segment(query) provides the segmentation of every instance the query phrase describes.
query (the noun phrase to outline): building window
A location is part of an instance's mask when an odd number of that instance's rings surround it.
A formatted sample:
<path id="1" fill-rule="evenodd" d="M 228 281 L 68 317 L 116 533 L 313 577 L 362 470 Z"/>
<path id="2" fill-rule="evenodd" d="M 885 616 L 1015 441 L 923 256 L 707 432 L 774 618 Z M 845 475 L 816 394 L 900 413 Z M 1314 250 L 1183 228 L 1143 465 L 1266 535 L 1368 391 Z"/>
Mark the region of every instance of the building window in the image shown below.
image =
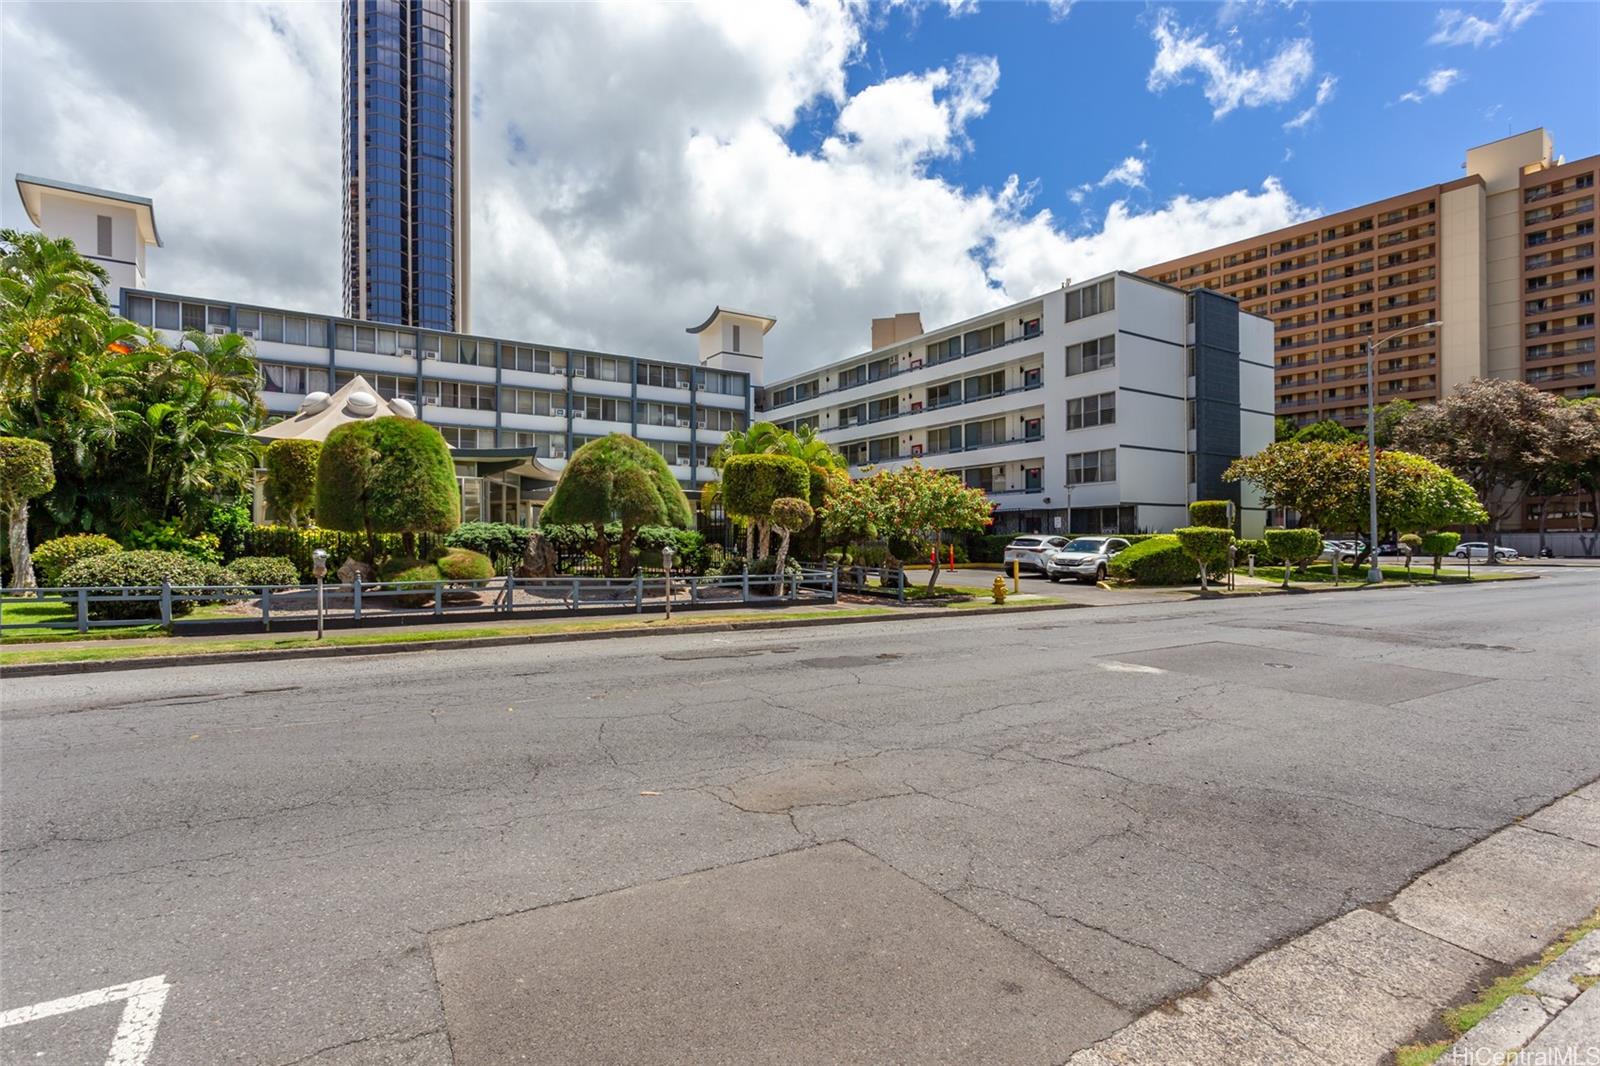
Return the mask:
<path id="1" fill-rule="evenodd" d="M 1187 457 L 1187 480 L 1190 485 L 1195 484 L 1197 480 L 1197 468 L 1196 455 L 1190 452 Z"/>
<path id="2" fill-rule="evenodd" d="M 1111 424 L 1116 422 L 1116 395 L 1113 391 L 1097 395 L 1067 400 L 1067 418 L 1066 429 L 1073 430 Z"/>
<path id="3" fill-rule="evenodd" d="M 1031 442 L 1042 439 L 1042 418 L 1037 416 L 1032 418 L 1024 418 L 1024 439 Z"/>
<path id="4" fill-rule="evenodd" d="M 997 370 L 989 373 L 967 378 L 964 383 L 964 396 L 967 403 L 1000 395 L 1004 392 L 1004 371 Z"/>
<path id="5" fill-rule="evenodd" d="M 1197 429 L 1197 410 L 1195 398 L 1190 397 L 1186 402 L 1187 412 L 1187 429 L 1192 430 Z"/>
<path id="6" fill-rule="evenodd" d="M 737 324 L 731 325 L 732 347 L 732 351 L 738 354 L 741 350 L 741 327 Z"/>
<path id="7" fill-rule="evenodd" d="M 315 391 L 328 391 L 328 373 L 325 368 L 305 367 L 264 362 L 258 364 L 262 391 L 271 393 L 304 394 Z"/>
<path id="8" fill-rule="evenodd" d="M 1024 490 L 1031 493 L 1042 491 L 1042 467 L 1029 467 L 1024 470 Z"/>
<path id="9" fill-rule="evenodd" d="M 1067 454 L 1068 485 L 1111 482 L 1116 480 L 1116 449 Z"/>
<path id="10" fill-rule="evenodd" d="M 1100 338 L 1069 346 L 1066 350 L 1066 374 L 1070 376 L 1115 366 L 1115 335 Z"/>
<path id="11" fill-rule="evenodd" d="M 1114 310 L 1114 278 L 1109 278 L 1094 284 L 1066 293 L 1066 321 L 1071 322 L 1079 319 Z"/>
<path id="12" fill-rule="evenodd" d="M 109 257 L 113 256 L 113 243 L 112 220 L 109 216 L 99 215 L 97 219 L 97 252 L 99 256 Z"/>
<path id="13" fill-rule="evenodd" d="M 930 366 L 957 358 L 962 355 L 962 339 L 958 336 L 943 341 L 931 343 L 927 346 L 927 361 Z"/>

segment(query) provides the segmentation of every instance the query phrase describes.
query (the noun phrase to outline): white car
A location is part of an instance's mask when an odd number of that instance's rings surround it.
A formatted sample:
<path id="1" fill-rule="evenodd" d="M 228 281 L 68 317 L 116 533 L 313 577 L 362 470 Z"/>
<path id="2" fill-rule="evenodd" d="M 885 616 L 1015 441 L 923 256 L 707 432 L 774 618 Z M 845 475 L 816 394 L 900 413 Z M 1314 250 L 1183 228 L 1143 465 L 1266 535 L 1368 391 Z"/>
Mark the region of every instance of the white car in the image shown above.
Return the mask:
<path id="1" fill-rule="evenodd" d="M 1067 538 L 1059 536 L 1035 535 L 1019 535 L 1006 545 L 1004 552 L 1004 562 L 1008 571 L 1014 561 L 1022 569 L 1046 574 L 1046 563 L 1049 557 L 1069 544 Z"/>
<path id="2" fill-rule="evenodd" d="M 1487 559 L 1489 554 L 1489 547 L 1487 542 L 1468 542 L 1459 544 L 1453 554 L 1454 558 L 1465 559 L 1469 558 L 1478 559 Z M 1515 549 L 1504 546 L 1495 546 L 1494 555 L 1496 559 L 1503 560 L 1520 558 L 1519 554 Z"/>
<path id="3" fill-rule="evenodd" d="M 1340 564 L 1353 564 L 1357 557 L 1357 550 L 1346 542 L 1324 540 L 1322 553 L 1319 557 L 1322 561 L 1332 562 L 1336 556 Z"/>
<path id="4" fill-rule="evenodd" d="M 1052 582 L 1059 582 L 1065 577 L 1073 577 L 1084 583 L 1097 583 L 1105 579 L 1110 559 L 1129 546 L 1129 542 L 1121 538 L 1111 537 L 1081 537 L 1073 540 L 1046 560 L 1046 573 Z"/>

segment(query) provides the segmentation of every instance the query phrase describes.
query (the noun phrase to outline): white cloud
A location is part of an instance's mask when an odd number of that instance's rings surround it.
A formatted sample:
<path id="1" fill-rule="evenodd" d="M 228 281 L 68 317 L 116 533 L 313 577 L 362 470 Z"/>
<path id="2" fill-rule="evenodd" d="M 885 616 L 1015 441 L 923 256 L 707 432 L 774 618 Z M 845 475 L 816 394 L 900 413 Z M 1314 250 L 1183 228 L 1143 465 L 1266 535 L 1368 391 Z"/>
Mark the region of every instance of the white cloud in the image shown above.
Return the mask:
<path id="1" fill-rule="evenodd" d="M 1159 47 L 1147 80 L 1147 88 L 1158 93 L 1171 85 L 1188 83 L 1192 71 L 1202 79 L 1204 95 L 1213 108 L 1214 118 L 1220 118 L 1237 108 L 1281 104 L 1293 99 L 1310 79 L 1315 67 L 1312 41 L 1305 37 L 1287 42 L 1262 65 L 1253 67 L 1237 59 L 1231 45 L 1211 44 L 1203 31 L 1185 31 L 1169 8 L 1159 12 L 1151 35 Z"/>
<path id="2" fill-rule="evenodd" d="M 1065 20 L 1069 15 L 1077 0 L 1045 0 L 1048 11 L 1048 17 L 1051 22 L 1059 22 Z"/>
<path id="3" fill-rule="evenodd" d="M 1303 129 L 1315 119 L 1323 105 L 1334 97 L 1338 80 L 1336 76 L 1330 74 L 1325 76 L 1320 80 L 1313 103 L 1282 125 L 1285 130 Z"/>
<path id="4" fill-rule="evenodd" d="M 1420 80 L 1418 88 L 1402 94 L 1398 100 L 1405 102 L 1421 103 L 1429 97 L 1441 95 L 1462 79 L 1460 71 L 1450 68 L 1437 68 Z"/>
<path id="5" fill-rule="evenodd" d="M 865 348 L 870 317 L 915 307 L 933 325 L 1102 271 L 1139 267 L 1301 220 L 1309 214 L 1277 181 L 1204 199 L 1183 196 L 1142 210 L 1114 202 L 1079 236 L 1032 201 L 1034 182 L 1014 176 L 995 189 L 966 189 L 929 172 L 929 161 L 971 151 L 1004 151 L 1004 144 L 983 144 L 981 118 L 999 90 L 999 65 L 991 58 L 965 58 L 846 91 L 846 71 L 860 54 L 865 5 L 835 0 L 750 0 L 736 5 L 480 5 L 473 21 L 473 328 L 486 335 L 680 359 L 693 353 L 683 330 L 719 302 L 775 315 L 780 323 L 768 339 L 768 374 L 783 374 Z M 167 247 L 151 253 L 150 282 L 161 289 L 332 312 L 340 310 L 339 18 L 337 5 L 104 5 L 87 27 L 81 6 L 7 4 L 0 11 L 6 60 L 0 85 L 0 151 L 10 168 L 153 196 Z M 792 148 L 784 134 L 819 114 L 819 103 L 838 109 L 827 137 L 815 151 Z M 3 224 L 28 226 L 15 197 L 3 199 Z"/>
<path id="6" fill-rule="evenodd" d="M 1492 21 L 1457 9 L 1445 9 L 1438 12 L 1435 32 L 1428 39 L 1427 44 L 1450 46 L 1470 45 L 1475 48 L 1486 45 L 1495 46 L 1506 36 L 1518 29 L 1540 9 L 1543 0 L 1503 0 L 1500 10 Z"/>
<path id="7" fill-rule="evenodd" d="M 1129 156 L 1108 171 L 1097 183 L 1098 187 L 1104 187 L 1113 184 L 1122 184 L 1132 188 L 1145 188 L 1146 161 L 1136 156 Z"/>

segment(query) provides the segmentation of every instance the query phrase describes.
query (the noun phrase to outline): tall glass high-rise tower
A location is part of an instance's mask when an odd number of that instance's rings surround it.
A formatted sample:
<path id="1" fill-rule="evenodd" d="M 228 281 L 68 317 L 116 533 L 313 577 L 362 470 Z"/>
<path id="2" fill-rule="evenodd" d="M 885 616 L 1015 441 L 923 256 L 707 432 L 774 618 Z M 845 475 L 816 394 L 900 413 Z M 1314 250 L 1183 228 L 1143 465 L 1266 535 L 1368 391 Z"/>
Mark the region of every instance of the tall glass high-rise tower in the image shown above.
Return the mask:
<path id="1" fill-rule="evenodd" d="M 345 314 L 349 317 L 432 329 L 464 331 L 468 328 L 469 234 L 468 168 L 468 0 L 343 0 L 343 118 Z"/>

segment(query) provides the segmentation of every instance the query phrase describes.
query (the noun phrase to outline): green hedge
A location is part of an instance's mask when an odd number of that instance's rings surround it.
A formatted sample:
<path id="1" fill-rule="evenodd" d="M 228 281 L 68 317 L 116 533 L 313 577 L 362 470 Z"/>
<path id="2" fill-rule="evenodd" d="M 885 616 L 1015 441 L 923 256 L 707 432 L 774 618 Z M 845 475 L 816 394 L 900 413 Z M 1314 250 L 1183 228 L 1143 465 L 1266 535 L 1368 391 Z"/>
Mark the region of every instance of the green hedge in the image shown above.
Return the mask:
<path id="1" fill-rule="evenodd" d="M 1199 566 L 1185 553 L 1176 535 L 1160 534 L 1143 538 L 1112 558 L 1109 565 L 1110 572 L 1115 577 L 1142 585 L 1163 585 L 1186 584 L 1198 581 Z"/>
<path id="2" fill-rule="evenodd" d="M 282 585 L 300 585 L 300 576 L 293 561 L 283 556 L 242 556 L 231 561 L 226 567 L 242 585 L 251 586 Z"/>
<path id="3" fill-rule="evenodd" d="M 467 549 L 490 557 L 509 556 L 521 558 L 533 530 L 515 524 L 495 522 L 470 522 L 459 526 L 444 537 L 444 544 L 449 547 Z"/>
<path id="4" fill-rule="evenodd" d="M 245 554 L 253 556 L 282 556 L 291 559 L 303 580 L 311 580 L 311 552 L 320 547 L 328 552 L 330 576 L 349 557 L 364 559 L 366 548 L 364 536 L 359 533 L 316 528 L 295 529 L 287 526 L 258 525 L 251 528 L 245 538 Z M 414 535 L 417 553 L 431 557 L 446 548 L 445 538 L 437 534 L 419 533 Z M 404 552 L 402 534 L 378 534 L 380 557 L 396 556 Z"/>
<path id="5" fill-rule="evenodd" d="M 484 580 L 495 576 L 495 569 L 489 557 L 481 553 L 464 548 L 452 548 L 438 557 L 434 564 L 443 578 L 453 580 Z"/>
<path id="6" fill-rule="evenodd" d="M 992 563 L 1003 562 L 1004 547 L 1014 538 L 1015 534 L 997 533 L 971 534 L 964 540 L 969 561 Z"/>
<path id="7" fill-rule="evenodd" d="M 1239 566 L 1247 565 L 1249 555 L 1254 554 L 1258 565 L 1268 564 L 1273 561 L 1266 539 L 1253 539 L 1241 538 L 1236 541 L 1237 550 L 1236 559 Z"/>
<path id="8" fill-rule="evenodd" d="M 164 522 L 127 531 L 123 537 L 123 547 L 128 550 L 174 552 L 183 554 L 202 562 L 220 564 L 224 560 L 219 536 L 210 532 L 202 532 L 192 536 L 184 534 L 176 520 L 168 520 Z"/>
<path id="9" fill-rule="evenodd" d="M 60 576 L 64 586 L 97 589 L 157 589 L 165 579 L 175 586 L 234 586 L 236 582 L 233 574 L 216 564 L 202 561 L 181 553 L 160 551 L 129 551 L 92 557 L 74 564 Z M 108 602 L 90 602 L 89 614 L 92 619 L 149 619 L 159 615 L 160 607 L 156 601 Z M 197 604 L 193 601 L 174 596 L 172 606 L 173 616 L 189 614 Z"/>
<path id="10" fill-rule="evenodd" d="M 1230 528 L 1231 524 L 1228 517 L 1229 501 L 1223 500 L 1199 500 L 1189 504 L 1188 511 L 1192 527 Z"/>
<path id="11" fill-rule="evenodd" d="M 113 538 L 99 534 L 71 534 L 46 541 L 32 550 L 32 558 L 39 584 L 45 587 L 56 586 L 62 573 L 76 563 L 88 558 L 120 552 L 123 548 Z"/>

